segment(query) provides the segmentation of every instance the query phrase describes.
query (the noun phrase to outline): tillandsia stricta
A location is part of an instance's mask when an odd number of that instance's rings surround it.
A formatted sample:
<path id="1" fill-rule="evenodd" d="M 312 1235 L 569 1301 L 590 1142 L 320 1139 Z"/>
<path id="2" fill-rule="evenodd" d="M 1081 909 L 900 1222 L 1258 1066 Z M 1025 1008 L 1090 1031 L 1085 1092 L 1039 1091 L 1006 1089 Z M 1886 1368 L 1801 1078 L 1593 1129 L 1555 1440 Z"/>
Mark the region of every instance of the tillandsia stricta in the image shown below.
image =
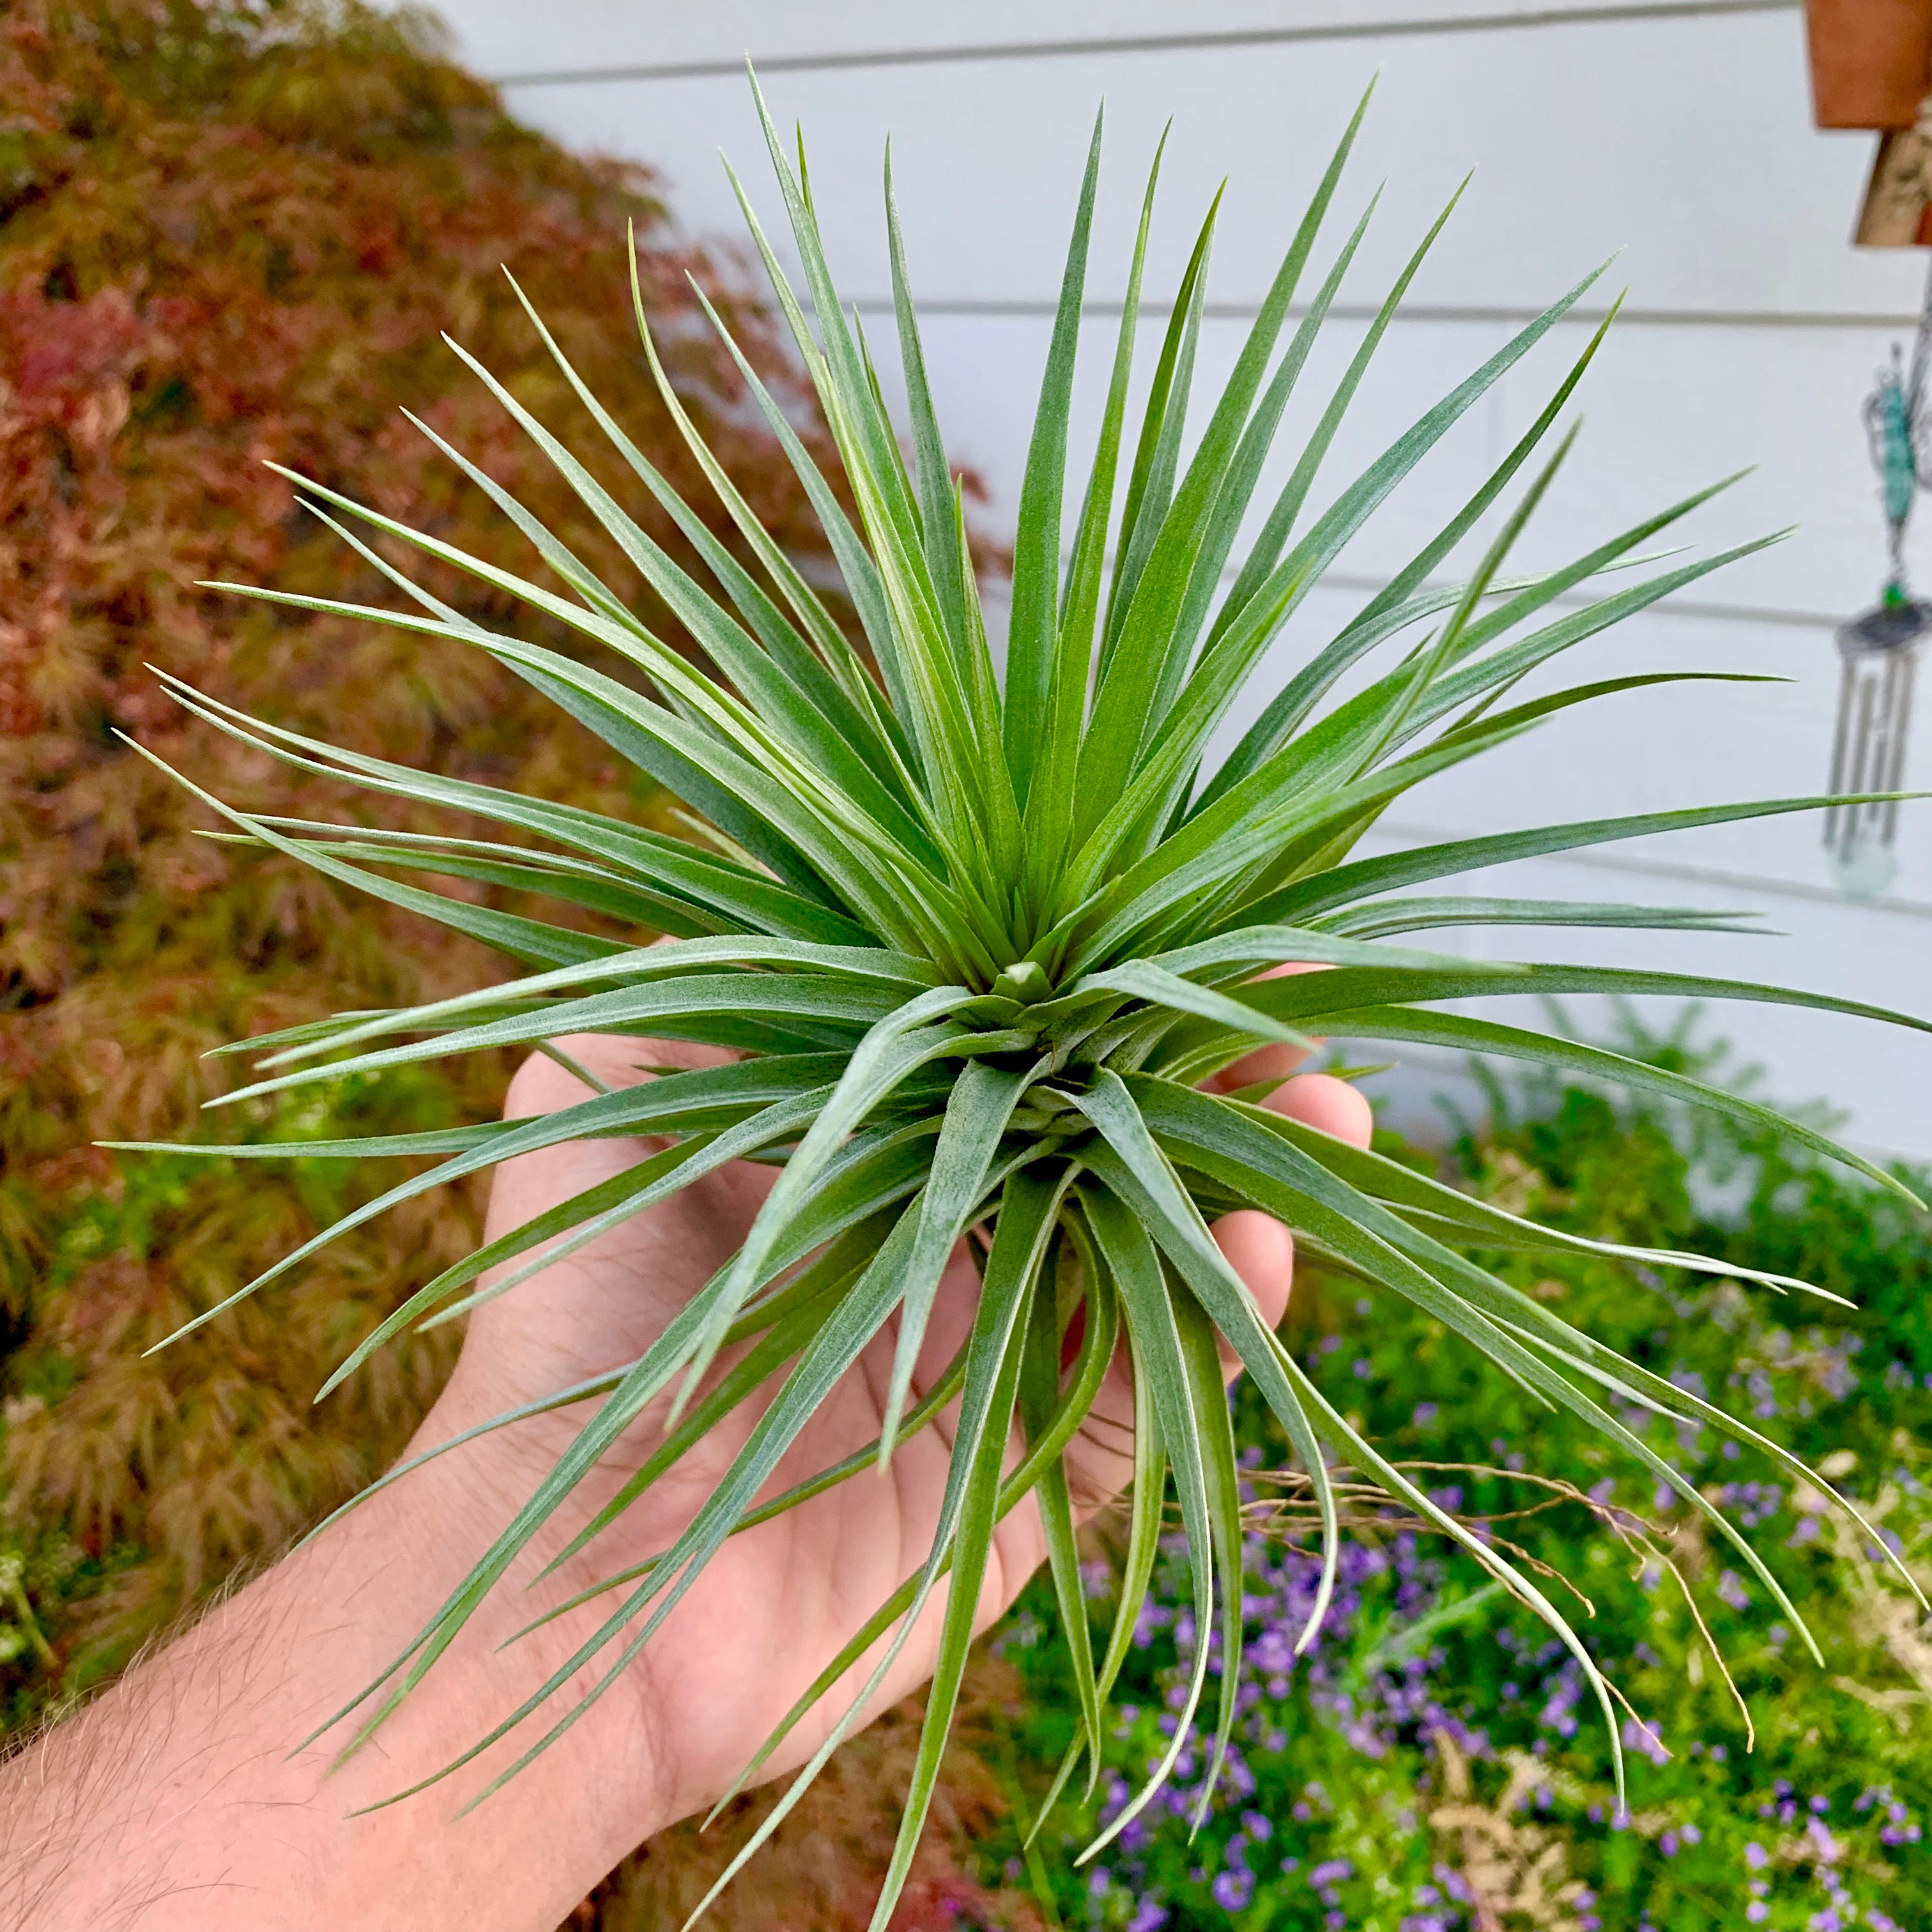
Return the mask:
<path id="1" fill-rule="evenodd" d="M 1305 1473 L 1333 1578 L 1340 1526 L 1331 1467 L 1437 1526 L 1516 1598 L 1534 1607 L 1575 1655 L 1606 1720 L 1612 1697 L 1588 1650 L 1533 1576 L 1445 1510 L 1376 1448 L 1305 1373 L 1211 1238 L 1207 1218 L 1256 1208 L 1285 1222 L 1307 1256 L 1406 1299 L 1552 1406 L 1586 1420 L 1730 1541 L 1802 1631 L 1798 1612 L 1750 1544 L 1626 1419 L 1633 1408 L 1710 1425 L 1828 1490 L 1784 1448 L 1701 1397 L 1600 1346 L 1464 1253 L 1582 1250 L 1634 1264 L 1742 1274 L 1694 1256 L 1593 1242 L 1540 1227 L 1257 1104 L 1261 1094 L 1202 1087 L 1271 1042 L 1307 1045 L 1308 1031 L 1539 1061 L 1744 1117 L 1858 1168 L 1880 1187 L 1902 1184 L 1849 1149 L 1745 1099 L 1566 1037 L 1442 1009 L 1503 994 L 1716 995 L 1926 1023 L 1828 994 L 1657 970 L 1501 962 L 1416 949 L 1397 940 L 1432 928 L 1738 929 L 1732 915 L 1426 890 L 1516 858 L 1822 805 L 1798 797 L 1540 827 L 1351 856 L 1392 800 L 1432 775 L 1513 742 L 1580 704 L 1691 674 L 1631 674 L 1522 698 L 1514 688 L 1570 648 L 1758 545 L 1646 572 L 1642 548 L 1711 489 L 1610 537 L 1574 562 L 1507 576 L 1511 548 L 1570 445 L 1532 466 L 1603 340 L 1606 316 L 1518 440 L 1466 501 L 1261 706 L 1243 709 L 1264 654 L 1384 500 L 1478 400 L 1558 326 L 1598 278 L 1588 274 L 1317 507 L 1316 478 L 1385 332 L 1449 212 L 1427 230 L 1366 328 L 1270 503 L 1260 484 L 1286 406 L 1370 219 L 1308 273 L 1366 106 L 1365 96 L 1316 186 L 1224 383 L 1190 432 L 1215 207 L 1201 223 L 1148 379 L 1133 382 L 1158 148 L 1142 204 L 1096 437 L 1066 532 L 1070 415 L 1100 154 L 1097 121 L 1078 199 L 1018 510 L 1004 661 L 989 644 L 958 478 L 949 469 L 927 380 L 887 158 L 885 201 L 907 433 L 890 416 L 865 335 L 834 288 L 800 148 L 794 156 L 758 104 L 805 290 L 798 294 L 734 174 L 740 202 L 835 442 L 842 478 L 824 474 L 749 362 L 738 369 L 817 508 L 853 634 L 764 527 L 693 428 L 650 333 L 632 274 L 644 352 L 730 540 L 680 496 L 533 326 L 640 492 L 634 514 L 458 346 L 712 668 L 674 648 L 483 469 L 434 433 L 455 467 L 528 538 L 548 574 L 520 577 L 298 476 L 301 497 L 406 600 L 392 609 L 254 592 L 474 646 L 511 668 L 672 795 L 706 828 L 702 841 L 400 766 L 254 720 L 170 678 L 189 710 L 264 752 L 419 804 L 475 814 L 524 834 L 524 843 L 441 837 L 249 816 L 212 800 L 237 836 L 502 949 L 525 977 L 409 1010 L 351 1013 L 259 1040 L 264 1075 L 225 1102 L 576 1033 L 704 1042 L 736 1057 L 696 1070 L 658 1069 L 535 1120 L 304 1145 L 310 1157 L 443 1155 L 240 1292 L 250 1294 L 333 1235 L 428 1189 L 542 1147 L 596 1136 L 649 1136 L 656 1150 L 454 1265 L 416 1292 L 347 1356 L 332 1388 L 392 1336 L 511 1292 L 625 1219 L 731 1162 L 766 1162 L 776 1178 L 732 1256 L 639 1358 L 532 1407 L 597 1404 L 469 1580 L 344 1719 L 374 1702 L 364 1736 L 428 1670 L 482 1597 L 569 1501 L 584 1472 L 649 1409 L 656 1446 L 634 1480 L 572 1540 L 594 1538 L 736 1406 L 751 1408 L 728 1472 L 674 1543 L 590 1594 L 609 1608 L 575 1655 L 603 1686 L 650 1636 L 728 1538 L 885 1462 L 918 1431 L 950 1428 L 950 1474 L 930 1550 L 820 1676 L 745 1774 L 856 1666 L 882 1653 L 770 1822 L 865 1712 L 913 1623 L 930 1605 L 943 1618 L 937 1673 L 878 1924 L 890 1911 L 928 1812 L 997 1522 L 1036 1506 L 1077 1679 L 1081 1730 L 1055 1781 L 1093 1766 L 1148 1580 L 1170 1484 L 1191 1554 L 1193 1611 L 1222 1665 L 1212 1722 L 1224 1744 L 1236 1710 L 1242 1624 L 1241 1503 L 1218 1350 L 1238 1356 Z M 1117 1353 L 1131 1366 L 1134 1500 L 1104 1642 L 1090 1635 L 1064 1456 Z M 826 1390 L 884 1336 L 894 1365 L 877 1440 L 775 1495 L 775 1474 Z M 587 646 L 580 657 L 526 641 L 456 610 L 391 560 L 409 548 L 470 574 Z M 524 890 L 634 928 L 630 940 L 590 934 L 427 890 L 398 875 L 412 870 Z M 978 1275 L 970 1334 L 940 1375 L 914 1379 L 942 1270 L 968 1244 Z M 1198 1666 L 1150 1792 L 1209 1717 Z M 1442 567 L 1523 477 L 1462 581 Z M 687 569 L 640 520 L 668 519 L 695 559 Z M 1252 717 L 1218 764 L 1207 752 L 1218 729 Z M 542 1714 L 568 1724 L 539 1695 L 491 1736 Z M 281 1143 L 222 1146 L 226 1156 L 279 1155 Z M 1370 678 L 1362 662 L 1384 645 L 1394 660 Z"/>

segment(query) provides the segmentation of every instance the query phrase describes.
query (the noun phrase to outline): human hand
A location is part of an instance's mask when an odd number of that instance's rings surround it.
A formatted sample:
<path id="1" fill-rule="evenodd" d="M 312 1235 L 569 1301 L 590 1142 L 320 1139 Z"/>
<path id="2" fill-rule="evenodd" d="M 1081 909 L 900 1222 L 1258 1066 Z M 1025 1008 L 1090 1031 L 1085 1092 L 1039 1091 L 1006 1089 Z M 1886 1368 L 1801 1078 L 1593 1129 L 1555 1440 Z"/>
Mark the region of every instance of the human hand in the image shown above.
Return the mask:
<path id="1" fill-rule="evenodd" d="M 604 1613 L 604 1599 L 517 1636 L 538 1612 L 664 1549 L 706 1498 L 745 1436 L 742 1416 L 718 1429 L 538 1589 L 521 1588 L 650 1453 L 663 1406 L 647 1411 L 464 1624 L 436 1665 L 362 1748 L 338 1762 L 344 1700 L 388 1671 L 576 1434 L 576 1418 L 558 1411 L 488 1433 L 383 1486 L 0 1772 L 0 1924 L 71 1932 L 552 1932 L 602 1876 L 645 1838 L 720 1795 L 807 1684 L 928 1551 L 948 1463 L 948 1415 L 900 1443 L 885 1474 L 868 1471 L 725 1544 L 632 1667 L 503 1792 L 466 1814 L 456 1801 L 512 1763 L 525 1739 L 518 1730 L 410 1802 L 385 1802 L 442 1768 L 546 1682 Z M 740 1242 L 771 1176 L 744 1164 L 720 1170 L 475 1311 L 456 1372 L 411 1447 L 418 1454 L 499 1413 L 635 1358 Z M 557 1146 L 499 1168 L 488 1219 L 494 1237 L 644 1156 L 645 1143 L 607 1139 Z M 893 1347 L 890 1330 L 833 1391 L 772 1480 L 782 1489 L 876 1437 Z M 1280 1079 L 1268 1105 L 1358 1144 L 1368 1135 L 1366 1102 L 1340 1080 L 1296 1073 L 1291 1051 L 1266 1047 L 1208 1084 L 1222 1089 Z M 1075 1497 L 1089 1513 L 1120 1490 L 1131 1472 L 1132 1390 L 1118 1361 L 1066 1460 Z M 1270 1324 L 1285 1312 L 1294 1256 L 1288 1231 L 1264 1214 L 1243 1211 L 1222 1220 L 1214 1235 Z M 977 1611 L 982 1626 L 1007 1604 L 1046 1554 L 1037 1513 L 1028 1502 L 1000 1524 Z M 954 1352 L 972 1319 L 978 1278 L 962 1256 L 944 1279 L 919 1367 L 922 1386 Z M 578 1037 L 567 1048 L 612 1085 L 640 1078 L 639 1063 L 700 1064 L 704 1049 L 624 1039 Z M 541 1058 L 517 1075 L 506 1112 L 539 1114 L 584 1097 L 579 1082 Z M 904 1646 L 873 1708 L 884 1708 L 931 1673 L 940 1610 L 935 1605 Z M 843 1705 L 837 1690 L 764 1768 L 772 1777 L 801 1762 Z M 580 1698 L 595 1676 L 576 1672 L 558 1695 Z"/>
<path id="2" fill-rule="evenodd" d="M 885 1473 L 865 1472 L 724 1544 L 606 1700 L 627 1711 L 633 1733 L 650 1741 L 650 1814 L 664 1820 L 705 1807 L 728 1788 L 794 1701 L 896 1587 L 926 1560 L 945 1485 L 952 1435 L 950 1410 L 897 1447 Z M 431 1441 L 636 1358 L 740 1242 L 772 1177 L 770 1170 L 740 1162 L 716 1172 L 474 1313 L 456 1377 L 422 1433 Z M 668 1547 L 723 1475 L 763 1404 L 760 1398 L 733 1414 L 542 1586 L 544 1601 L 560 1601 Z M 582 1411 L 530 1418 L 464 1450 L 476 1505 L 466 1538 L 478 1550 L 574 1438 Z M 560 1145 L 506 1164 L 496 1174 L 486 1232 L 492 1239 L 644 1157 L 648 1143 L 609 1140 Z M 814 1416 L 769 1486 L 773 1494 L 861 1448 L 878 1436 L 896 1334 L 892 1324 Z M 1221 1091 L 1269 1078 L 1282 1082 L 1267 1103 L 1307 1124 L 1364 1144 L 1370 1120 L 1364 1096 L 1330 1076 L 1297 1074 L 1294 1049 L 1270 1046 L 1209 1083 Z M 1066 1460 L 1076 1504 L 1089 1514 L 1118 1492 L 1131 1474 L 1132 1386 L 1119 1360 Z M 1288 1231 L 1268 1216 L 1246 1210 L 1224 1217 L 1214 1232 L 1270 1326 L 1286 1312 L 1294 1253 Z M 1046 1553 L 1036 1508 L 1030 1499 L 999 1525 L 978 1612 L 982 1628 L 1010 1603 Z M 645 1078 L 641 1064 L 699 1066 L 722 1057 L 691 1046 L 586 1035 L 559 1042 L 572 1058 L 613 1088 Z M 938 1375 L 966 1337 L 976 1302 L 977 1275 L 962 1249 L 944 1278 L 914 1379 L 914 1397 Z M 661 1401 L 598 1467 L 546 1547 L 554 1549 L 622 1484 L 658 1441 Z M 586 1097 L 584 1084 L 552 1060 L 534 1056 L 516 1076 L 505 1109 L 513 1117 L 548 1112 Z M 930 1603 L 871 1708 L 882 1711 L 930 1676 L 944 1606 Z M 762 1772 L 774 1777 L 806 1761 L 871 1670 L 868 1658 L 790 1736 Z M 608 1612 L 607 1598 L 547 1627 L 545 1653 L 566 1652 Z"/>

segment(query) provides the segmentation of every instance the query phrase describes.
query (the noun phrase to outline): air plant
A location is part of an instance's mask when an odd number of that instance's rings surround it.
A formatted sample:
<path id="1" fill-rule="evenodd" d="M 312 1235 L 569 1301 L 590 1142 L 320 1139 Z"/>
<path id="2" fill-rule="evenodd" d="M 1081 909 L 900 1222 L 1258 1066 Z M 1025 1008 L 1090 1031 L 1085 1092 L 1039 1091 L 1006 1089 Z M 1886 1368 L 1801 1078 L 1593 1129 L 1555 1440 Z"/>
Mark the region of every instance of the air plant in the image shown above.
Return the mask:
<path id="1" fill-rule="evenodd" d="M 1818 797 L 1742 803 L 1502 832 L 1357 857 L 1354 849 L 1391 802 L 1429 777 L 1512 742 L 1572 706 L 1696 674 L 1627 675 L 1510 701 L 1515 686 L 1570 648 L 1760 545 L 1647 568 L 1642 546 L 1711 496 L 1700 490 L 1567 564 L 1505 577 L 1514 542 L 1562 463 L 1574 431 L 1528 471 L 1601 344 L 1606 316 L 1545 405 L 1454 514 L 1263 704 L 1246 705 L 1262 658 L 1347 543 L 1471 406 L 1570 314 L 1601 272 L 1586 275 L 1318 508 L 1316 482 L 1348 406 L 1448 210 L 1426 232 L 1381 306 L 1256 528 L 1264 464 L 1369 218 L 1365 212 L 1296 310 L 1367 100 L 1355 110 L 1249 329 L 1230 374 L 1191 442 L 1186 426 L 1216 209 L 1202 221 L 1130 436 L 1129 400 L 1160 150 L 1142 205 L 1091 464 L 1065 535 L 1070 402 L 1100 153 L 1096 122 L 1078 201 L 1018 512 L 1004 663 L 991 646 L 958 478 L 950 472 L 929 390 L 887 160 L 884 182 L 908 436 L 890 415 L 866 337 L 834 288 L 800 148 L 794 160 L 758 102 L 806 295 L 797 293 L 732 176 L 843 470 L 843 496 L 736 351 L 748 392 L 809 491 L 842 576 L 853 632 L 760 523 L 692 424 L 665 371 L 632 276 L 643 349 L 694 457 L 736 532 L 731 544 L 674 490 L 530 320 L 609 443 L 702 564 L 684 568 L 511 392 L 457 349 L 714 668 L 674 648 L 483 470 L 424 427 L 548 568 L 544 581 L 518 577 L 292 472 L 302 500 L 408 600 L 394 609 L 254 591 L 278 601 L 470 645 L 508 665 L 682 802 L 706 830 L 701 840 L 428 774 L 256 721 L 170 678 L 191 712 L 263 752 L 374 790 L 513 828 L 512 844 L 250 817 L 207 799 L 242 837 L 482 940 L 528 969 L 525 976 L 410 1010 L 350 1013 L 249 1042 L 264 1076 L 224 1102 L 583 1030 L 709 1042 L 730 1062 L 600 1093 L 541 1119 L 304 1146 L 310 1156 L 448 1156 L 320 1234 L 240 1293 L 298 1268 L 322 1241 L 400 1200 L 544 1145 L 597 1135 L 658 1136 L 663 1150 L 480 1249 L 418 1291 L 350 1354 L 330 1388 L 408 1324 L 446 1318 L 733 1160 L 776 1170 L 776 1182 L 734 1255 L 639 1359 L 559 1400 L 600 1400 L 578 1444 L 400 1660 L 377 1717 L 433 1663 L 485 1589 L 568 1499 L 580 1471 L 652 1406 L 673 1466 L 713 1422 L 719 1388 L 741 1400 L 783 1378 L 724 1478 L 674 1545 L 613 1580 L 602 1623 L 577 1653 L 592 1666 L 636 1652 L 709 1559 L 752 1517 L 856 1479 L 952 1403 L 951 1474 L 926 1561 L 826 1666 L 746 1776 L 819 1696 L 884 1639 L 889 1660 L 928 1601 L 944 1599 L 939 1662 L 875 1926 L 895 1899 L 934 1789 L 995 1522 L 1031 1498 L 1043 1524 L 1082 1712 L 1055 1792 L 1096 1762 L 1114 1684 L 1145 1595 L 1172 1486 L 1191 1553 L 1193 1613 L 1225 1664 L 1213 1720 L 1223 1747 L 1236 1712 L 1243 1619 L 1240 1498 L 1216 1340 L 1239 1357 L 1304 1473 L 1326 1538 L 1314 1638 L 1336 1574 L 1341 1465 L 1455 1540 L 1574 1654 L 1609 1723 L 1613 1694 L 1558 1608 L 1505 1552 L 1459 1522 L 1351 1424 L 1259 1317 L 1206 1217 L 1252 1206 L 1280 1217 L 1308 1256 L 1406 1298 L 1552 1406 L 1589 1424 L 1708 1519 L 1793 1626 L 1803 1620 L 1743 1534 L 1624 1418 L 1629 1406 L 1709 1424 L 1827 1490 L 1778 1444 L 1702 1397 L 1649 1373 L 1466 1257 L 1463 1250 L 1594 1252 L 1641 1267 L 1748 1272 L 1690 1255 L 1598 1242 L 1545 1228 L 1202 1082 L 1270 1041 L 1307 1045 L 1308 1030 L 1539 1061 L 1769 1125 L 1860 1170 L 1876 1186 L 1903 1184 L 1855 1153 L 1748 1100 L 1572 1039 L 1441 1009 L 1486 995 L 1655 994 L 1771 1000 L 1925 1027 L 1853 1000 L 1734 980 L 1584 964 L 1492 962 L 1395 942 L 1457 925 L 1738 930 L 1732 916 L 1426 890 L 1452 875 L 1622 838 L 1822 806 Z M 1135 1415 L 1132 1500 L 1111 1634 L 1090 1641 L 1063 1452 L 1118 1350 L 1131 1364 Z M 896 1336 L 888 1411 L 879 1440 L 815 1480 L 770 1500 L 772 1474 L 816 1401 L 882 1334 Z M 565 655 L 464 616 L 397 567 L 376 537 L 469 574 L 596 649 Z M 976 1232 L 977 1312 L 969 1340 L 934 1386 L 912 1389 L 941 1269 Z M 586 933 L 446 896 L 393 876 L 412 869 L 529 892 L 634 928 L 633 940 Z M 1172 1770 L 1205 1697 L 1208 1644 L 1200 1647 L 1172 1750 L 1099 1841 L 1115 1834 Z M 1440 571 L 1523 472 L 1527 483 L 1464 581 Z M 776 1818 L 860 1718 L 880 1664 L 780 1804 Z M 1338 686 L 1382 646 L 1394 661 L 1346 698 Z M 1217 765 L 1210 740 L 1247 716 L 1244 734 Z M 275 1144 L 222 1146 L 224 1156 L 277 1155 Z"/>

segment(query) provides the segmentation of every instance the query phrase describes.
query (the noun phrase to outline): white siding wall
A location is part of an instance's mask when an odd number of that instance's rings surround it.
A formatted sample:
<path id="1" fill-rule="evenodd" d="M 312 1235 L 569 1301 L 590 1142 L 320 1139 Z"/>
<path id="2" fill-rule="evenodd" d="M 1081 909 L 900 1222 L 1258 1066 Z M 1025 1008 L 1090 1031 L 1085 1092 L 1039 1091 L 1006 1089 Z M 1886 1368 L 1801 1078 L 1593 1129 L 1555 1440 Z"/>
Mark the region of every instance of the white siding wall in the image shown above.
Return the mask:
<path id="1" fill-rule="evenodd" d="M 1690 686 L 1619 698 L 1406 799 L 1387 836 L 1401 843 L 1528 822 L 1822 789 L 1836 668 L 1828 626 L 1872 597 L 1882 556 L 1857 407 L 1891 339 L 1910 327 L 1923 258 L 1853 250 L 1846 242 L 1870 138 L 1811 131 L 1799 10 L 1777 0 L 1591 5 L 1557 0 L 986 0 L 968 10 L 858 0 L 668 5 L 661 0 L 445 0 L 464 57 L 503 80 L 515 112 L 571 143 L 640 157 L 660 170 L 682 225 L 706 237 L 740 232 L 716 151 L 728 152 L 778 226 L 740 62 L 751 51 L 781 121 L 802 120 L 835 268 L 863 310 L 890 313 L 878 194 L 880 149 L 889 130 L 936 392 L 953 452 L 988 483 L 992 524 L 1010 524 L 1072 200 L 1094 104 L 1106 98 L 1108 135 L 1088 348 L 1102 364 L 1148 153 L 1173 116 L 1150 289 L 1171 290 L 1204 199 L 1228 176 L 1202 374 L 1223 368 L 1356 93 L 1379 67 L 1377 101 L 1342 203 L 1354 208 L 1385 175 L 1388 190 L 1296 415 L 1306 422 L 1418 231 L 1472 164 L 1476 178 L 1388 340 L 1327 475 L 1337 482 L 1584 271 L 1621 250 L 1602 287 L 1630 289 L 1621 321 L 1584 389 L 1585 439 L 1531 541 L 1534 560 L 1551 560 L 1745 463 L 1756 474 L 1696 518 L 1696 538 L 1712 548 L 1795 521 L 1792 538 L 1574 655 L 1563 678 L 1660 666 L 1775 672 L 1788 686 Z M 1932 806 L 1907 815 L 1899 876 L 1882 901 L 1848 906 L 1827 889 L 1812 819 L 1771 820 L 1516 867 L 1510 891 L 1763 908 L 1785 939 L 1556 934 L 1532 942 L 1542 956 L 1705 968 L 1932 1010 Z M 1720 1024 L 1792 1099 L 1824 1093 L 1852 1111 L 1852 1135 L 1874 1148 L 1932 1156 L 1932 1048 L 1874 1025 L 1762 1006 L 1725 1009 Z M 1595 295 L 1464 422 L 1356 544 L 1277 651 L 1284 664 L 1429 530 L 1526 422 L 1604 305 Z M 1932 778 L 1932 720 L 1922 721 L 1916 772 Z M 1476 934 L 1472 946 L 1511 948 L 1521 935 Z"/>

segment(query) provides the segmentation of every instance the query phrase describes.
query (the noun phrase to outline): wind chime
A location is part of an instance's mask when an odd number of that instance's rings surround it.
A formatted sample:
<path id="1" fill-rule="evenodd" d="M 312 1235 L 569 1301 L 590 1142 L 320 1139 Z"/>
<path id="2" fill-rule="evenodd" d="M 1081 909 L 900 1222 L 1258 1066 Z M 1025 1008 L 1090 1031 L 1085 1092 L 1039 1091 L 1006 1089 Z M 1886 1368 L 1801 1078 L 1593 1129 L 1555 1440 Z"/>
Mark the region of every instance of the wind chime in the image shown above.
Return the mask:
<path id="1" fill-rule="evenodd" d="M 1909 366 L 1897 344 L 1863 410 L 1871 458 L 1878 475 L 1888 542 L 1888 573 L 1879 602 L 1835 632 L 1842 668 L 1828 788 L 1836 796 L 1895 793 L 1902 788 L 1918 648 L 1932 627 L 1932 603 L 1913 598 L 1908 587 L 1904 556 L 1904 538 L 1919 489 L 1932 475 L 1932 414 L 1926 392 L 1929 345 L 1932 345 L 1932 280 L 1929 284 Z M 1834 880 L 1847 894 L 1866 897 L 1884 890 L 1894 874 L 1898 804 L 1893 801 L 1834 806 L 1826 815 L 1824 842 Z"/>
<path id="2" fill-rule="evenodd" d="M 1836 795 L 1893 793 L 1903 788 L 1918 649 L 1932 628 L 1932 603 L 1913 598 L 1907 583 L 1903 542 L 1920 488 L 1932 486 L 1932 278 L 1929 280 L 1909 364 L 1898 344 L 1864 406 L 1864 419 L 1886 526 L 1889 568 L 1879 602 L 1835 632 L 1842 665 L 1829 789 Z M 1898 248 L 1932 244 L 1932 0 L 1807 0 L 1816 123 L 1821 128 L 1876 128 L 1881 136 L 1854 238 L 1860 245 Z M 1883 891 L 1894 878 L 1899 805 L 1895 802 L 1836 806 L 1826 814 L 1824 842 L 1833 880 L 1848 895 L 1866 898 Z"/>

